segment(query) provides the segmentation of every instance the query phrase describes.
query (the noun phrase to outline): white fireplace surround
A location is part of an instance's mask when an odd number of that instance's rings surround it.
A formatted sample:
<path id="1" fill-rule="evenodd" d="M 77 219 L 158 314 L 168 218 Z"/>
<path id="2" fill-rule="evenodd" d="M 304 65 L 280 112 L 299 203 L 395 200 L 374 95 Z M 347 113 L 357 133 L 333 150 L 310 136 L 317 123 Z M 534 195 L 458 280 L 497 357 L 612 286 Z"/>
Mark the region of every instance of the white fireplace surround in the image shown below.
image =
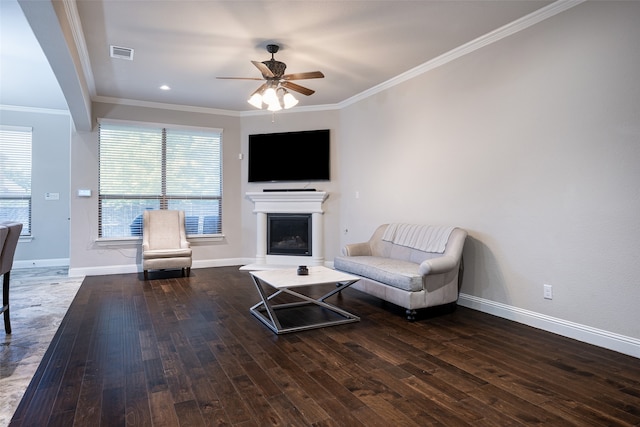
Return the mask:
<path id="1" fill-rule="evenodd" d="M 323 216 L 324 212 L 322 206 L 328 196 L 328 192 L 314 191 L 270 191 L 268 192 L 247 192 L 246 196 L 254 203 L 254 212 L 256 216 L 256 255 L 255 264 L 243 268 L 248 269 L 260 269 L 277 268 L 286 266 L 305 265 L 315 266 L 324 264 L 324 237 Z M 311 214 L 312 226 L 311 247 L 311 256 L 267 255 L 267 216 L 272 213 Z"/>

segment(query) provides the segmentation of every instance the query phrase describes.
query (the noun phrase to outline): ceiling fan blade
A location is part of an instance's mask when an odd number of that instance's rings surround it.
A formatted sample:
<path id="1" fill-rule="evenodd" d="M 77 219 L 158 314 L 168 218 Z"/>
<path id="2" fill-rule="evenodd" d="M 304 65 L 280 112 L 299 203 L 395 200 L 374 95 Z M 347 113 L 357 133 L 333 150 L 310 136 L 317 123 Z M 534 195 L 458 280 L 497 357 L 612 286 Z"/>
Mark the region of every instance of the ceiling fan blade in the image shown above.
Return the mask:
<path id="1" fill-rule="evenodd" d="M 263 76 L 268 77 L 275 77 L 275 76 L 271 70 L 263 63 L 258 61 L 251 61 L 259 70 L 262 74 Z"/>
<path id="2" fill-rule="evenodd" d="M 325 77 L 323 73 L 319 71 L 312 71 L 314 72 L 293 73 L 282 76 L 282 79 L 287 80 L 299 80 L 304 79 L 323 78 Z"/>
<path id="3" fill-rule="evenodd" d="M 268 84 L 266 83 L 264 83 L 250 95 L 250 97 L 257 93 L 262 93 L 268 86 Z"/>
<path id="4" fill-rule="evenodd" d="M 281 86 L 286 88 L 300 93 L 307 96 L 311 95 L 316 92 L 315 91 L 310 89 L 291 82 L 289 81 L 283 81 L 285 82 L 281 82 Z"/>
<path id="5" fill-rule="evenodd" d="M 257 80 L 259 81 L 264 80 L 263 78 L 243 77 L 215 77 L 218 79 L 228 79 L 247 80 Z"/>

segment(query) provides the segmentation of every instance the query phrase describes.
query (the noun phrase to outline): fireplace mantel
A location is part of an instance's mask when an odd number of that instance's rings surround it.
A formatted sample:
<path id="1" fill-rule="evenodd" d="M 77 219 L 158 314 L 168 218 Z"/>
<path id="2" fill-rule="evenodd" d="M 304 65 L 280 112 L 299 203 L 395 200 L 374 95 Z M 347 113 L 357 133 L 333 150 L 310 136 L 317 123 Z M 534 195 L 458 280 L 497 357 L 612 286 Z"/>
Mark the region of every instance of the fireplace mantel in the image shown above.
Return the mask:
<path id="1" fill-rule="evenodd" d="M 256 263 L 245 269 L 273 268 L 281 266 L 306 265 L 324 265 L 324 259 L 323 204 L 329 194 L 321 191 L 271 191 L 267 192 L 247 192 L 246 196 L 254 203 L 254 212 L 257 218 L 256 237 Z M 304 213 L 312 215 L 312 253 L 311 257 L 267 255 L 267 217 L 269 213 Z"/>
<path id="2" fill-rule="evenodd" d="M 246 195 L 254 204 L 254 212 L 275 213 L 323 213 L 322 205 L 328 196 L 328 192 L 312 191 L 271 191 L 269 192 L 247 192 Z"/>

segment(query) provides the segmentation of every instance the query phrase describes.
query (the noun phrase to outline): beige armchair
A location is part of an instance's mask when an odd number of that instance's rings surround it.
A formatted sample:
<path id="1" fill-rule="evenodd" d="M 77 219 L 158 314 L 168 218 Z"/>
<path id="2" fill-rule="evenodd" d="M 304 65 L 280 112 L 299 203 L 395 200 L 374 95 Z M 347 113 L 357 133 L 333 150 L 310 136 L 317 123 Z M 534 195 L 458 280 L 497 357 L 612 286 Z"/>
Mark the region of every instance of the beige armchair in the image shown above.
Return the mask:
<path id="1" fill-rule="evenodd" d="M 186 238 L 185 225 L 185 216 L 183 211 L 173 210 L 148 210 L 143 212 L 143 235 L 142 252 L 144 279 L 148 280 L 148 270 L 182 269 L 182 275 L 189 276 L 192 263 L 192 251 Z"/>
<path id="2" fill-rule="evenodd" d="M 2 307 L 0 313 L 4 313 L 4 318 L 5 332 L 11 335 L 11 328 L 9 312 L 9 294 L 10 272 L 12 268 L 15 253 L 23 224 L 18 222 L 4 222 L 0 224 L 0 254 L 0 273 L 3 277 L 3 296 Z"/>

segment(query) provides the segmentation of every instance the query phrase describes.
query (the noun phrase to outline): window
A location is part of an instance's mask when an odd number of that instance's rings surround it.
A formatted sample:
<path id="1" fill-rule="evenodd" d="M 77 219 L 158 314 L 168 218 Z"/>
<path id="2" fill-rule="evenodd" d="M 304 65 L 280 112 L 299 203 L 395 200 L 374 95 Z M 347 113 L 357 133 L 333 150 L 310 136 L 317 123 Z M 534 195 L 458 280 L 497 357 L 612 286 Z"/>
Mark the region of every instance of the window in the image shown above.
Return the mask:
<path id="1" fill-rule="evenodd" d="M 221 233 L 222 189 L 221 131 L 213 129 L 171 128 L 116 123 L 102 121 L 99 128 L 99 238 L 118 238 L 142 235 L 142 212 L 147 209 L 172 209 L 184 211 L 187 235 L 208 235 Z"/>
<path id="2" fill-rule="evenodd" d="M 31 183 L 32 161 L 32 128 L 9 126 L 0 126 L 0 221 L 17 221 L 23 224 L 21 235 L 31 235 Z"/>

